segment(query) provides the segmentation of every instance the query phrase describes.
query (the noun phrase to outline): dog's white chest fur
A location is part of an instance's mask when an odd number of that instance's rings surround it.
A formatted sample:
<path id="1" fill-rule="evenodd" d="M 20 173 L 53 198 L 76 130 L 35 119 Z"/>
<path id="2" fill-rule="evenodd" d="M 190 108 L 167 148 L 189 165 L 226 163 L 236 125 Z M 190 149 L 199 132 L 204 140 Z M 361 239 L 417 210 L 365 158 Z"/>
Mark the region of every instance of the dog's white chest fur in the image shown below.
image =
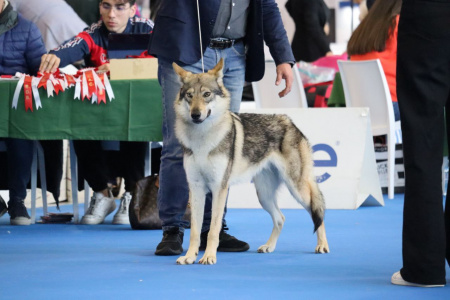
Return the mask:
<path id="1" fill-rule="evenodd" d="M 223 124 L 214 124 L 215 131 L 204 124 L 192 124 L 193 130 L 190 130 L 183 126 L 177 126 L 179 129 L 184 128 L 183 133 L 178 132 L 178 136 L 183 145 L 188 149 L 184 156 L 184 165 L 188 177 L 196 182 L 203 181 L 207 186 L 220 184 L 232 158 L 226 153 L 222 153 L 219 151 L 215 151 L 223 141 L 230 130 L 230 126 L 223 126 Z"/>

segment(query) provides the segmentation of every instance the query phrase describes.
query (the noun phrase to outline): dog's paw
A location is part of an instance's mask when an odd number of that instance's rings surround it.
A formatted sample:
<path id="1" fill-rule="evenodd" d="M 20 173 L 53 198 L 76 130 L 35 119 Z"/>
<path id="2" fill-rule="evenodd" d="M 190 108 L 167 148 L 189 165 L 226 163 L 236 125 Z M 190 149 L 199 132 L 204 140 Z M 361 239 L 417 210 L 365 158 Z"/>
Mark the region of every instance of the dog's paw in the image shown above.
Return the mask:
<path id="1" fill-rule="evenodd" d="M 193 264 L 195 263 L 196 257 L 186 256 L 182 256 L 177 259 L 176 263 L 180 265 Z"/>
<path id="2" fill-rule="evenodd" d="M 270 253 L 274 251 L 275 249 L 275 247 L 267 245 L 263 245 L 259 247 L 257 251 L 259 253 Z"/>
<path id="3" fill-rule="evenodd" d="M 206 256 L 206 255 L 202 257 L 199 261 L 199 263 L 205 265 L 209 265 L 216 264 L 217 260 L 216 256 Z"/>
<path id="4" fill-rule="evenodd" d="M 326 253 L 330 253 L 328 244 L 318 244 L 315 249 L 315 253 L 319 253 L 321 254 Z"/>

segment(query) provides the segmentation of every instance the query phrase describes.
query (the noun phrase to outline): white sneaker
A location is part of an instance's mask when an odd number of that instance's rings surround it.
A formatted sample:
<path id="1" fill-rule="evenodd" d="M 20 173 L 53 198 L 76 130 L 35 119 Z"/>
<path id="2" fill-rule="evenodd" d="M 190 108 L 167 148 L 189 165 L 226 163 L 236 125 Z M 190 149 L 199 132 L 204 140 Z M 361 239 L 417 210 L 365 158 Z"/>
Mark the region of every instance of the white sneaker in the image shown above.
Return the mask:
<path id="1" fill-rule="evenodd" d="M 400 270 L 392 275 L 391 282 L 392 284 L 405 286 L 422 287 L 444 287 L 444 284 L 427 285 L 423 284 L 418 284 L 406 281 L 403 279 L 400 273 Z"/>
<path id="2" fill-rule="evenodd" d="M 116 204 L 114 199 L 105 196 L 101 193 L 95 192 L 91 199 L 90 204 L 88 210 L 81 220 L 81 224 L 95 225 L 103 223 L 106 216 L 113 212 L 116 208 Z"/>
<path id="3" fill-rule="evenodd" d="M 118 210 L 113 219 L 113 224 L 130 224 L 129 217 L 129 213 L 128 211 L 130 203 L 132 196 L 129 192 L 125 192 L 121 199 L 121 202 Z"/>

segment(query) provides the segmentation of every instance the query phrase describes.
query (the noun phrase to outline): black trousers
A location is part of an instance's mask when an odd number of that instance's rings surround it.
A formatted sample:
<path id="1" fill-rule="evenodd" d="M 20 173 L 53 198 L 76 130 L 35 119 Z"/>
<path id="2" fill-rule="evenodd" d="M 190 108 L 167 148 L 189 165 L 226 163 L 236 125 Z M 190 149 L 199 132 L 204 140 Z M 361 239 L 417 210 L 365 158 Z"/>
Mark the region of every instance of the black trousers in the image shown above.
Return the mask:
<path id="1" fill-rule="evenodd" d="M 10 201 L 20 201 L 25 199 L 30 180 L 32 160 L 35 147 L 35 141 L 22 139 L 8 138 L 4 138 L 7 148 L 7 156 L 6 160 L 7 172 L 7 187 L 9 190 Z M 55 200 L 58 201 L 60 193 L 60 185 L 62 177 L 63 167 L 63 145 L 62 140 L 41 140 L 39 142 L 43 148 L 44 152 L 47 190 L 51 192 Z M 38 180 L 38 187 L 40 185 Z"/>
<path id="2" fill-rule="evenodd" d="M 450 203 L 446 201 L 444 213 L 441 178 L 442 174 L 441 168 L 443 159 L 444 126 L 447 126 L 447 135 L 450 131 L 450 0 L 403 0 L 398 33 L 397 80 L 397 87 L 402 129 L 405 172 L 405 196 L 403 222 L 403 267 L 400 274 L 406 281 L 422 284 L 445 284 L 445 260 L 450 261 Z M 444 122 L 444 108 L 447 116 L 447 123 Z M 448 134 L 446 139 L 450 141 Z"/>
<path id="3" fill-rule="evenodd" d="M 78 169 L 80 174 L 88 183 L 95 193 L 106 189 L 109 181 L 114 177 L 119 176 L 124 178 L 125 182 L 125 191 L 132 192 L 137 181 L 145 176 L 145 156 L 149 142 L 120 142 L 120 149 L 114 157 L 114 159 L 109 159 L 108 151 L 102 149 L 101 141 L 78 140 L 73 142 L 78 162 Z"/>

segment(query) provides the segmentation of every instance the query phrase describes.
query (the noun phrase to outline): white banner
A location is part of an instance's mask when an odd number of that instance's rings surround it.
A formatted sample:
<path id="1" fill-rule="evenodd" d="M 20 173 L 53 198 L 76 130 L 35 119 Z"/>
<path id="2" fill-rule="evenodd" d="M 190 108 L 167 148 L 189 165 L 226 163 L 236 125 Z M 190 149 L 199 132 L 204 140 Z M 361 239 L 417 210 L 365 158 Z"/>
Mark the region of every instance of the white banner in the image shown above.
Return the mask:
<path id="1" fill-rule="evenodd" d="M 310 141 L 314 153 L 315 173 L 325 200 L 327 209 L 356 209 L 362 205 L 384 205 L 377 168 L 376 162 L 368 108 L 285 108 L 283 109 L 266 109 L 244 110 L 240 111 L 251 113 L 287 114 Z M 261 208 L 252 183 L 231 186 L 228 201 L 228 208 Z M 278 203 L 280 208 L 301 208 L 301 205 L 296 202 L 284 186 L 279 192 Z"/>

